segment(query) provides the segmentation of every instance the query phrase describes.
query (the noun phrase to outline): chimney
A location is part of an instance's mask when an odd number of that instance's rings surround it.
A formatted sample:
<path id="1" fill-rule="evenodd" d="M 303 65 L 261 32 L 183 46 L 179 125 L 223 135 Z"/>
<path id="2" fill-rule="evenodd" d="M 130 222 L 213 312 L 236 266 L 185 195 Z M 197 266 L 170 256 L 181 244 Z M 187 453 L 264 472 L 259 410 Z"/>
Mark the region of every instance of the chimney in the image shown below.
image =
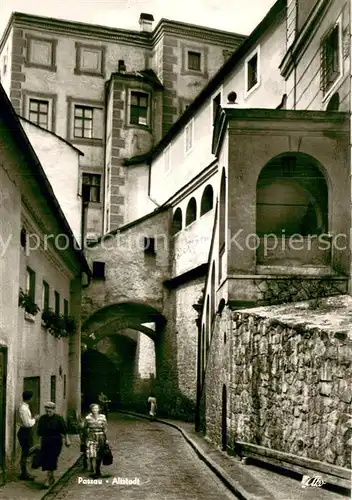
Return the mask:
<path id="1" fill-rule="evenodd" d="M 146 13 L 141 13 L 139 20 L 140 28 L 141 31 L 144 32 L 152 32 L 152 24 L 154 20 L 154 19 L 153 15 Z"/>

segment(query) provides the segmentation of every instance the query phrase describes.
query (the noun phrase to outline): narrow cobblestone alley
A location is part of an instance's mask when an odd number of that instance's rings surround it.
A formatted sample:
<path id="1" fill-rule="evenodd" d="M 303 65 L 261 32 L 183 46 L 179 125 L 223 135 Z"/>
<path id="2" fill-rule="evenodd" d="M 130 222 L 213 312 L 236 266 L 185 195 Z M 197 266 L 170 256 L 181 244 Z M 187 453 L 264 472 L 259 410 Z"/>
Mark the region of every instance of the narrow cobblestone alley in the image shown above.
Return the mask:
<path id="1" fill-rule="evenodd" d="M 107 467 L 103 467 L 101 484 L 86 484 L 90 479 L 88 473 L 81 473 L 79 468 L 59 493 L 48 496 L 57 500 L 77 500 L 86 499 L 88 495 L 93 496 L 95 500 L 105 499 L 136 500 L 226 500 L 235 498 L 199 458 L 181 436 L 177 430 L 162 424 L 147 421 L 128 416 L 109 415 L 108 437 L 114 456 L 114 465 Z M 137 482 L 139 484 L 117 484 L 126 479 Z"/>

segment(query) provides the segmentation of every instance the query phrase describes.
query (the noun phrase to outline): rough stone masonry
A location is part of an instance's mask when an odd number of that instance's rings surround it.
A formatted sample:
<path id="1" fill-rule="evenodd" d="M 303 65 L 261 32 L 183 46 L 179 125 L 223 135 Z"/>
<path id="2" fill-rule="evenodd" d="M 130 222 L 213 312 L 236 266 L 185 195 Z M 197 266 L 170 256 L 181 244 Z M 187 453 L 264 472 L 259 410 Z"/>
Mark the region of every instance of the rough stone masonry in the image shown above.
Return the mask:
<path id="1" fill-rule="evenodd" d="M 352 299 L 348 296 L 340 296 L 327 299 L 238 311 L 225 308 L 218 320 L 213 336 L 206 380 L 206 427 L 208 437 L 221 444 L 221 405 L 223 384 L 227 386 L 227 423 L 230 448 L 237 441 L 247 442 L 344 467 L 351 468 L 352 422 L 351 406 L 352 396 Z"/>

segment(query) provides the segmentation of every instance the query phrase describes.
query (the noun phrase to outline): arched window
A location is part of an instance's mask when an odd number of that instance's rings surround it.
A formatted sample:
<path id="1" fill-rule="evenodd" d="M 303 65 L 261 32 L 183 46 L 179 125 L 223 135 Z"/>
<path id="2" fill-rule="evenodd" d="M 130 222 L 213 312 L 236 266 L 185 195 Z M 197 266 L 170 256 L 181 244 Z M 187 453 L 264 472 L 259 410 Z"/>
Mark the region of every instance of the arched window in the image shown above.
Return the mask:
<path id="1" fill-rule="evenodd" d="M 207 185 L 205 189 L 204 190 L 201 201 L 201 216 L 213 209 L 213 189 L 211 185 Z"/>
<path id="2" fill-rule="evenodd" d="M 223 169 L 221 181 L 220 192 L 220 196 L 219 219 L 219 245 L 220 251 L 221 251 L 225 243 L 226 225 L 225 215 L 226 197 L 226 188 L 225 169 Z"/>
<path id="3" fill-rule="evenodd" d="M 194 197 L 192 197 L 188 204 L 186 214 L 186 226 L 190 225 L 190 224 L 196 220 L 196 216 L 197 208 L 196 201 Z"/>
<path id="4" fill-rule="evenodd" d="M 331 98 L 327 106 L 326 111 L 337 111 L 339 110 L 340 102 L 340 98 L 338 93 L 335 93 Z"/>
<path id="5" fill-rule="evenodd" d="M 180 231 L 181 231 L 182 227 L 182 210 L 179 208 L 177 208 L 173 216 L 172 229 L 172 234 L 174 235 Z"/>

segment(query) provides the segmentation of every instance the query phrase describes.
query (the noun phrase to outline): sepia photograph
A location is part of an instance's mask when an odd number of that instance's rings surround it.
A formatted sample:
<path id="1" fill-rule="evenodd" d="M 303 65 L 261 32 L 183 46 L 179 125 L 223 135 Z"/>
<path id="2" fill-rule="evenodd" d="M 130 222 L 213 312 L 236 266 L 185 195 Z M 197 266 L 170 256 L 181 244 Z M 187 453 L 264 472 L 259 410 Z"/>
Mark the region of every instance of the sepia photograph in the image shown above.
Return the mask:
<path id="1" fill-rule="evenodd" d="M 351 500 L 352 402 L 352 0 L 107 0 L 0 0 L 0 500 L 327 500 Z"/>

